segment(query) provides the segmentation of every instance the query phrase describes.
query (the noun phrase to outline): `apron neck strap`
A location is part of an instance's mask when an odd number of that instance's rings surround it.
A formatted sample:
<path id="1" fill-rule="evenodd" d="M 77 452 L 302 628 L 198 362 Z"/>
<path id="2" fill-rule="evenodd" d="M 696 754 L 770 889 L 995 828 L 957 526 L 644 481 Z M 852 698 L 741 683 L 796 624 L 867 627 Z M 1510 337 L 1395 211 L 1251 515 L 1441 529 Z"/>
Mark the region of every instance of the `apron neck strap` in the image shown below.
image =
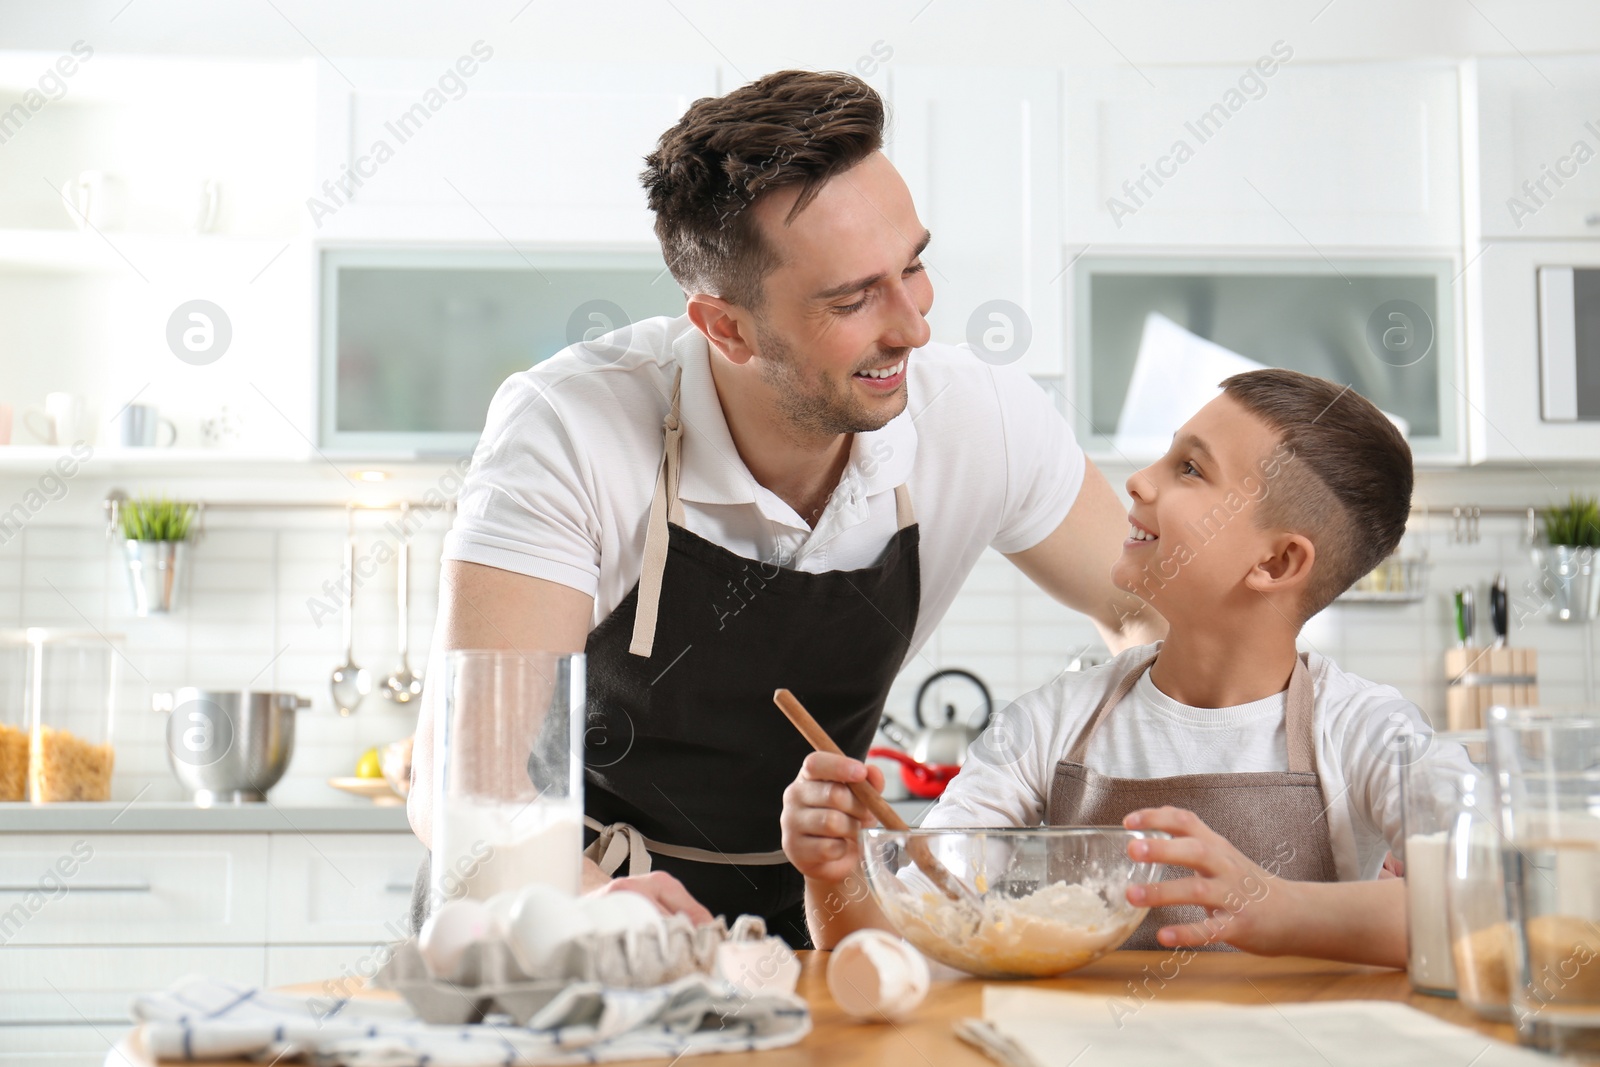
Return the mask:
<path id="1" fill-rule="evenodd" d="M 1315 772 L 1314 691 L 1305 654 L 1298 654 L 1295 659 L 1286 697 L 1285 728 L 1289 771 L 1297 773 Z M 1067 762 L 1082 764 L 1092 737 L 1109 712 L 1127 695 L 1155 662 L 1157 655 L 1153 654 L 1138 663 L 1119 679 L 1117 684 L 1101 702 L 1080 731 L 1065 758 Z"/>
<path id="2" fill-rule="evenodd" d="M 678 492 L 681 480 L 682 426 L 680 414 L 682 370 L 681 365 L 675 379 L 668 413 L 663 422 L 664 447 L 649 511 L 634 627 L 629 650 L 631 654 L 647 658 L 652 655 L 662 584 L 670 539 L 668 528 L 669 521 L 682 526 L 685 518 Z"/>
<path id="3" fill-rule="evenodd" d="M 915 524 L 916 520 L 915 514 L 907 485 L 903 483 L 894 488 L 897 516 L 897 530 L 903 530 Z"/>

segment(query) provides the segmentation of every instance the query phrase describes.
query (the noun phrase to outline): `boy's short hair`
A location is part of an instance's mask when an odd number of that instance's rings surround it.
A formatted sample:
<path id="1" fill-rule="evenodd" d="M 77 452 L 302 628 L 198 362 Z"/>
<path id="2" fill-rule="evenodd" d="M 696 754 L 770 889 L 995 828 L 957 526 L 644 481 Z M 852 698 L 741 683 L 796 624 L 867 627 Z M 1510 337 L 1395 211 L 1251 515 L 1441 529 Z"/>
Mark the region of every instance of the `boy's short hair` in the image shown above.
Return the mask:
<path id="1" fill-rule="evenodd" d="M 1288 529 L 1309 537 L 1317 554 L 1302 605 L 1302 622 L 1320 611 L 1393 552 L 1406 530 L 1413 487 L 1412 454 L 1402 433 L 1375 405 L 1349 388 L 1289 369 L 1267 369 L 1234 375 L 1221 383 L 1225 393 L 1273 429 L 1292 453 L 1293 461 L 1282 465 L 1255 513 L 1257 525 Z"/>
<path id="2" fill-rule="evenodd" d="M 662 134 L 641 176 L 666 262 L 673 276 L 686 293 L 707 292 L 752 310 L 762 306 L 764 277 L 780 263 L 746 209 L 767 191 L 799 185 L 799 195 L 786 220 L 790 221 L 812 201 L 826 181 L 882 148 L 886 112 L 879 94 L 861 79 L 845 73 L 789 70 L 772 73 L 722 96 L 696 99 L 677 124 Z"/>

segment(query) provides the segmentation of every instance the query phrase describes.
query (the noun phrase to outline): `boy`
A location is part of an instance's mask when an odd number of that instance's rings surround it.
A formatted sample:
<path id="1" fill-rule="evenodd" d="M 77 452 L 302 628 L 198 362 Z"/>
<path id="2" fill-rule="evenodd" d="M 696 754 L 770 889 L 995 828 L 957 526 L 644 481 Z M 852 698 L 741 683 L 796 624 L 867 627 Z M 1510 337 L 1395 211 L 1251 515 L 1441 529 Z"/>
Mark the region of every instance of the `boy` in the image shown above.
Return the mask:
<path id="1" fill-rule="evenodd" d="M 1171 623 L 1164 642 L 1130 649 L 1089 672 L 1069 672 L 1017 700 L 978 741 L 924 826 L 1121 825 L 1173 835 L 1129 843 L 1130 859 L 1169 864 L 1167 881 L 1130 887 L 1128 901 L 1154 910 L 1125 948 L 1222 946 L 1265 954 L 1298 954 L 1399 967 L 1406 965 L 1406 922 L 1403 880 L 1375 880 L 1387 850 L 1401 838 L 1395 731 L 1429 734 L 1419 710 L 1394 690 L 1343 672 L 1324 655 L 1297 656 L 1296 639 L 1302 624 L 1393 551 L 1405 531 L 1414 477 L 1406 440 L 1376 407 L 1347 388 L 1289 370 L 1264 370 L 1229 377 L 1220 394 L 1179 430 L 1166 456 L 1128 479 L 1130 533 L 1112 573 L 1116 584 L 1144 599 Z M 829 948 L 853 928 L 888 925 L 865 888 L 855 830 L 872 820 L 843 783 L 865 779 L 881 787 L 880 771 L 841 757 L 813 754 L 784 794 L 783 850 L 807 879 L 807 912 L 817 947 Z"/>

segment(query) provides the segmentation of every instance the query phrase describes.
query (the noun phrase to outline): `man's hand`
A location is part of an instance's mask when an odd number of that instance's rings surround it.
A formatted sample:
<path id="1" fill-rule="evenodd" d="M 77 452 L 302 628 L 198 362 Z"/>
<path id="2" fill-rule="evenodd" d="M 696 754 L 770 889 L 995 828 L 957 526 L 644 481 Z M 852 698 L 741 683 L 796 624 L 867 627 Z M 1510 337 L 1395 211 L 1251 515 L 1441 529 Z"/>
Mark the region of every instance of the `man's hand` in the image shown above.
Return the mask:
<path id="1" fill-rule="evenodd" d="M 1187 867 L 1196 873 L 1181 879 L 1129 886 L 1126 899 L 1135 906 L 1201 905 L 1207 909 L 1209 918 L 1201 922 L 1162 927 L 1157 936 L 1162 946 L 1191 947 L 1223 942 L 1253 954 L 1276 955 L 1298 951 L 1297 920 L 1304 913 L 1297 882 L 1281 879 L 1254 862 L 1189 810 L 1169 806 L 1131 812 L 1122 823 L 1128 829 L 1166 831 L 1171 839 L 1148 838 L 1130 841 L 1126 852 L 1131 860 Z M 1277 864 L 1292 858 L 1293 850 L 1286 841 Z"/>
<path id="2" fill-rule="evenodd" d="M 810 880 L 826 883 L 840 883 L 858 870 L 861 858 L 857 832 L 862 826 L 877 826 L 877 821 L 855 796 L 848 783 L 865 781 L 881 793 L 884 782 L 881 770 L 857 760 L 829 753 L 815 752 L 807 756 L 797 777 L 785 790 L 780 820 L 783 850 L 795 867 Z"/>
<path id="3" fill-rule="evenodd" d="M 695 925 L 712 922 L 715 917 L 690 894 L 678 879 L 665 871 L 653 871 L 645 875 L 616 878 L 585 894 L 587 896 L 599 896 L 621 891 L 633 892 L 648 898 L 666 915 L 683 914 Z"/>

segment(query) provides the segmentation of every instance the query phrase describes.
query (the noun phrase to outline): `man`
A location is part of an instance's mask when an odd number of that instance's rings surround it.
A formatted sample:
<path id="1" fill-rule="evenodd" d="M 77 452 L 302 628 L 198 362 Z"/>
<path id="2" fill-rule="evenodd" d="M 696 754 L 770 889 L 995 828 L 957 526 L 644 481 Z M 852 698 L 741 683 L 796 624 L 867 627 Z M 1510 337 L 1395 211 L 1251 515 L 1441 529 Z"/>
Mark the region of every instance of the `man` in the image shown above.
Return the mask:
<path id="1" fill-rule="evenodd" d="M 439 648 L 512 648 L 587 652 L 589 708 L 585 794 L 593 845 L 585 884 L 601 884 L 641 842 L 658 873 L 611 883 L 648 892 L 667 908 L 702 915 L 683 890 L 717 914 L 757 913 L 792 944 L 806 943 L 802 880 L 780 850 L 781 796 L 809 750 L 770 701 L 774 687 L 791 688 L 848 754 L 865 755 L 893 679 L 938 623 L 983 549 L 994 546 L 1058 600 L 1092 617 L 1114 651 L 1160 637 L 1164 623 L 1109 580 L 1126 528 L 1125 510 L 1042 391 L 1015 368 L 993 368 L 963 349 L 928 344 L 932 288 L 921 257 L 931 238 L 882 146 L 884 106 L 872 88 L 848 75 L 787 70 L 695 105 L 660 140 L 643 176 L 666 261 L 688 299 L 684 318 L 647 320 L 590 345 L 579 345 L 508 380 L 496 394 L 443 556 Z M 426 702 L 417 733 L 415 780 L 430 781 L 431 712 Z M 429 840 L 429 789 L 411 792 L 412 825 Z"/>

